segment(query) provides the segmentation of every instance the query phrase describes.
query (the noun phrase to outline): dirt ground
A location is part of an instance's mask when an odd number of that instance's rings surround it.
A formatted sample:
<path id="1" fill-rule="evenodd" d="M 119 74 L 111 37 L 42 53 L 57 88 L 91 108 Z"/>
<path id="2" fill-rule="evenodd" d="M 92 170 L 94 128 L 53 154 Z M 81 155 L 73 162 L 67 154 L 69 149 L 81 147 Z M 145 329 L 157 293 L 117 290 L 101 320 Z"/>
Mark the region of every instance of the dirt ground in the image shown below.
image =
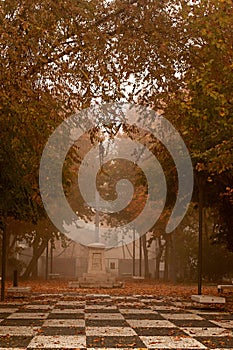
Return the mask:
<path id="1" fill-rule="evenodd" d="M 106 294 L 122 296 L 141 295 L 152 295 L 155 297 L 167 299 L 171 298 L 177 299 L 177 301 L 190 301 L 191 294 L 197 294 L 197 285 L 193 284 L 176 284 L 160 282 L 148 280 L 124 280 L 124 287 L 120 288 L 96 289 L 92 288 L 69 288 L 68 284 L 69 280 L 62 280 L 50 280 L 49 281 L 41 280 L 19 281 L 18 286 L 30 286 L 32 289 L 32 293 L 52 294 L 63 293 L 77 293 L 77 295 L 86 294 Z M 233 292 L 224 293 L 222 296 L 226 297 L 226 303 L 223 307 L 228 311 L 233 312 Z M 203 285 L 202 290 L 202 294 L 213 295 L 218 296 L 217 285 Z M 8 281 L 6 284 L 6 288 L 12 286 L 12 282 Z M 6 292 L 6 302 L 9 298 Z"/>
<path id="2" fill-rule="evenodd" d="M 148 295 L 169 297 L 189 297 L 193 294 L 197 294 L 197 285 L 193 284 L 188 285 L 186 284 L 175 284 L 143 280 L 124 280 L 124 288 L 101 288 L 96 289 L 92 288 L 69 288 L 68 285 L 69 281 L 57 279 L 58 280 L 41 280 L 19 281 L 19 286 L 29 286 L 32 288 L 32 292 L 49 293 L 57 293 L 77 291 L 77 293 L 84 294 L 88 293 L 99 294 L 123 295 L 127 295 L 127 296 L 135 294 L 144 295 Z M 203 286 L 202 294 L 218 295 L 217 290 L 217 285 L 211 286 Z M 12 286 L 12 282 L 8 281 L 6 286 L 8 287 Z"/>

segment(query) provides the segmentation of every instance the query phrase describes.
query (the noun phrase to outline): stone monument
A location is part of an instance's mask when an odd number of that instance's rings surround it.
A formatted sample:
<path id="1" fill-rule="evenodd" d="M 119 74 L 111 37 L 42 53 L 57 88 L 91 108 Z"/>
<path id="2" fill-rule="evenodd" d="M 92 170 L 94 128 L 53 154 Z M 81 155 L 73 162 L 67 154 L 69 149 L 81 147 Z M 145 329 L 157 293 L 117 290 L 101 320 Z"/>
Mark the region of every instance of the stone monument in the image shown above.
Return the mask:
<path id="1" fill-rule="evenodd" d="M 100 239 L 99 234 L 99 201 L 99 193 L 96 189 L 95 196 L 95 206 L 96 210 L 95 217 L 95 240 L 97 241 L 88 245 L 88 267 L 87 272 L 83 274 L 83 276 L 79 278 L 77 282 L 70 282 L 69 285 L 70 287 L 83 288 L 107 288 L 122 287 L 124 283 L 116 281 L 116 277 L 111 274 L 111 273 L 106 271 L 105 262 L 105 245 L 99 242 Z M 104 149 L 102 143 L 100 143 L 99 148 L 99 159 L 101 168 L 103 164 L 103 159 Z"/>
<path id="2" fill-rule="evenodd" d="M 121 287 L 122 283 L 117 282 L 115 277 L 111 273 L 106 271 L 105 262 L 105 245 L 99 242 L 88 245 L 88 269 L 86 273 L 84 273 L 82 277 L 80 277 L 78 281 L 79 287 L 88 288 L 108 288 Z"/>

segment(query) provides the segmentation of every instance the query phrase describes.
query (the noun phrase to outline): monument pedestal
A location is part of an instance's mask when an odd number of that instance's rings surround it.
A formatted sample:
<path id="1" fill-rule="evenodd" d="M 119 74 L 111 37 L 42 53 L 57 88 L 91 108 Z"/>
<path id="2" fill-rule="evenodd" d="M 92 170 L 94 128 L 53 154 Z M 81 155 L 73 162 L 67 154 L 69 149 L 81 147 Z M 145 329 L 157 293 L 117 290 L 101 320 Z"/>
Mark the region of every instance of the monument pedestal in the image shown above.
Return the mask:
<path id="1" fill-rule="evenodd" d="M 105 252 L 105 245 L 101 243 L 95 243 L 88 246 L 88 268 L 87 273 L 84 273 L 82 277 L 79 278 L 78 282 L 72 282 L 68 285 L 71 287 L 92 288 L 107 288 L 122 287 L 122 282 L 117 282 L 115 277 L 110 273 L 106 271 L 104 254 Z"/>

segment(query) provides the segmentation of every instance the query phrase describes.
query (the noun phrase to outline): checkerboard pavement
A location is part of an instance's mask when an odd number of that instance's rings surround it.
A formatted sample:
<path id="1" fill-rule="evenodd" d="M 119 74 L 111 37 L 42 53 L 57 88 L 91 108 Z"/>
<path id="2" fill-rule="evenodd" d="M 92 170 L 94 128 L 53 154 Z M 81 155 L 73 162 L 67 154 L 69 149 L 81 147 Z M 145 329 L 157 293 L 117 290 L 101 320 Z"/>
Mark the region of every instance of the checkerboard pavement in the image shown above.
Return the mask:
<path id="1" fill-rule="evenodd" d="M 29 302 L 22 302 L 0 303 L 0 350 L 6 349 L 10 350 L 37 349 L 107 349 L 111 350 L 118 349 L 199 349 L 233 349 L 233 314 L 217 310 L 207 310 L 199 309 L 184 307 L 182 303 L 177 303 L 170 301 L 165 303 L 162 299 L 151 296 L 138 296 L 124 297 L 104 295 L 83 295 L 68 294 L 64 295 L 43 295 L 31 298 Z"/>

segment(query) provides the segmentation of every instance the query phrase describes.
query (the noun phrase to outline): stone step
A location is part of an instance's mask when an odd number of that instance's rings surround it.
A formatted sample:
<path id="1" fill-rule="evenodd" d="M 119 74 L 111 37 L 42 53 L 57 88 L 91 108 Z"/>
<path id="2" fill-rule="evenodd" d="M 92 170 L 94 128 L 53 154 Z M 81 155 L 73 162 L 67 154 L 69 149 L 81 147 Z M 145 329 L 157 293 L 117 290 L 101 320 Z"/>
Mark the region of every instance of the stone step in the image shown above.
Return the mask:
<path id="1" fill-rule="evenodd" d="M 86 283 L 86 282 L 95 284 L 96 282 L 96 284 L 103 283 L 114 283 L 115 281 L 115 279 L 113 278 L 104 279 L 88 278 L 83 278 L 83 277 L 79 279 L 79 283 Z"/>
<path id="2" fill-rule="evenodd" d="M 118 288 L 123 287 L 123 283 L 121 282 L 104 282 L 94 283 L 89 281 L 85 281 L 83 282 L 79 282 L 79 288 Z"/>
<path id="3" fill-rule="evenodd" d="M 71 288 L 117 288 L 122 287 L 124 286 L 123 282 L 117 281 L 116 282 L 115 278 L 107 281 L 108 280 L 95 280 L 95 281 L 87 279 L 88 280 L 84 280 L 83 278 L 81 278 L 77 281 L 73 281 L 69 282 L 68 287 Z"/>

